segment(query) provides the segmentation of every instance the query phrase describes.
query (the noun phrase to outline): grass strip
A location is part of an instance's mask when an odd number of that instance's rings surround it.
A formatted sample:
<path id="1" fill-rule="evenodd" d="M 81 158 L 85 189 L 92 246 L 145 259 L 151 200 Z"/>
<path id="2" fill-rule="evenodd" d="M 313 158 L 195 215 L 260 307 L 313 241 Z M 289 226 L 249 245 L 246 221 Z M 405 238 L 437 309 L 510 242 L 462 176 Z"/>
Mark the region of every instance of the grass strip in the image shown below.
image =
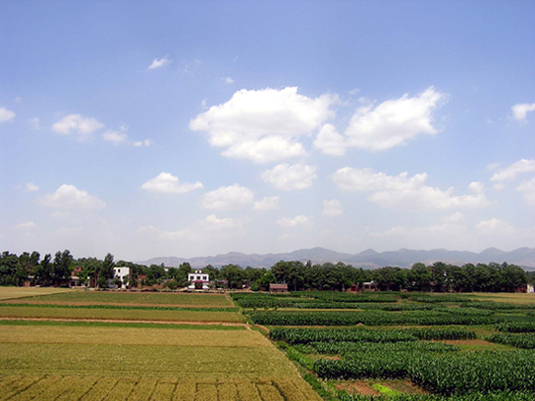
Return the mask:
<path id="1" fill-rule="evenodd" d="M 184 324 L 148 323 L 122 322 L 100 322 L 78 321 L 63 321 L 41 320 L 0 320 L 0 326 L 54 326 L 77 327 L 102 327 L 125 328 L 143 328 L 166 329 L 177 329 L 200 330 L 245 330 L 247 329 L 243 326 L 211 325 Z"/>
<path id="2" fill-rule="evenodd" d="M 183 311 L 210 312 L 236 312 L 240 309 L 236 308 L 204 307 L 183 307 L 179 306 L 175 307 L 153 306 L 138 306 L 116 305 L 104 305 L 102 304 L 86 305 L 58 304 L 45 304 L 23 303 L 8 303 L 0 302 L 0 307 L 10 307 L 55 308 L 80 309 L 103 309 L 126 310 L 150 310 Z"/>

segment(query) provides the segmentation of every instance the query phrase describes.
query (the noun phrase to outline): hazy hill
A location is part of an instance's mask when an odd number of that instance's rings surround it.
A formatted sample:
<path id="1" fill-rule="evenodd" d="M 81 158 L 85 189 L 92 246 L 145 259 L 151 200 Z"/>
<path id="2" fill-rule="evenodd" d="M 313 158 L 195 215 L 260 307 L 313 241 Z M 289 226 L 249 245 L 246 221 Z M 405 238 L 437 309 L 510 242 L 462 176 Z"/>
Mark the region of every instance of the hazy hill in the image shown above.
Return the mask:
<path id="1" fill-rule="evenodd" d="M 234 252 L 212 256 L 187 258 L 171 257 L 156 257 L 140 263 L 146 265 L 163 263 L 167 266 L 178 266 L 182 263 L 189 262 L 192 267 L 203 267 L 209 264 L 218 267 L 228 264 L 235 264 L 245 267 L 249 266 L 256 267 L 270 267 L 279 260 L 296 260 L 304 262 L 309 260 L 313 263 L 340 262 L 351 264 L 356 267 L 371 268 L 390 266 L 408 267 L 417 262 L 422 262 L 428 264 L 438 261 L 460 265 L 467 263 L 486 263 L 495 262 L 500 263 L 504 262 L 513 263 L 528 268 L 535 268 L 535 248 L 520 248 L 507 253 L 496 248 L 489 248 L 479 253 L 464 251 L 450 251 L 445 249 L 423 250 L 416 250 L 402 249 L 395 251 L 377 252 L 371 249 L 355 254 L 340 253 L 319 247 L 309 249 L 301 249 L 289 253 L 265 254 L 246 254 Z"/>

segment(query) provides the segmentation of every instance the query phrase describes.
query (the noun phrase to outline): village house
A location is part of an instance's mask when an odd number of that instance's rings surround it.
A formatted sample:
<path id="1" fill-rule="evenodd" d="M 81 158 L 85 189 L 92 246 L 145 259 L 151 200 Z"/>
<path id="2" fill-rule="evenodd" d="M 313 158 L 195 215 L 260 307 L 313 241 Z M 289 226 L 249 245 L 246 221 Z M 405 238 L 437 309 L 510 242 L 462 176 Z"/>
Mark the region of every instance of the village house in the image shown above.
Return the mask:
<path id="1" fill-rule="evenodd" d="M 188 274 L 188 284 L 189 282 L 188 288 L 191 289 L 200 289 L 205 290 L 209 289 L 209 275 L 202 272 L 202 270 L 195 270 L 195 272 L 193 273 Z"/>
<path id="2" fill-rule="evenodd" d="M 269 288 L 270 292 L 271 293 L 275 293 L 288 292 L 288 288 L 287 284 L 275 284 L 271 283 Z"/>
<path id="3" fill-rule="evenodd" d="M 126 290 L 128 283 L 129 285 L 132 281 L 132 268 L 125 266 L 119 266 L 121 267 L 116 267 L 112 270 L 114 270 L 114 278 L 117 278 L 121 280 L 121 287 Z"/>

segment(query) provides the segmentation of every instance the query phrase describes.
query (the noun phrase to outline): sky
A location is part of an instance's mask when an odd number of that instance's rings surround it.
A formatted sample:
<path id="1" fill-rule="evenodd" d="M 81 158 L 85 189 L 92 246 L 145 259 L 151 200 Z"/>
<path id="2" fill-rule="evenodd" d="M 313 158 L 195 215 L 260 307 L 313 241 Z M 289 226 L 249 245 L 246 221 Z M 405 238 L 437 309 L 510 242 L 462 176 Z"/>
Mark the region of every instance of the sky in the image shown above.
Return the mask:
<path id="1" fill-rule="evenodd" d="M 43 254 L 68 249 L 77 257 L 104 257 L 109 251 L 118 259 L 139 261 L 159 256 L 194 257 L 230 252 L 276 253 L 317 246 L 353 254 L 372 248 L 378 251 L 441 248 L 479 252 L 492 246 L 506 251 L 535 244 L 535 2 L 531 1 L 194 1 L 0 1 L 0 250 L 18 253 L 36 250 Z"/>

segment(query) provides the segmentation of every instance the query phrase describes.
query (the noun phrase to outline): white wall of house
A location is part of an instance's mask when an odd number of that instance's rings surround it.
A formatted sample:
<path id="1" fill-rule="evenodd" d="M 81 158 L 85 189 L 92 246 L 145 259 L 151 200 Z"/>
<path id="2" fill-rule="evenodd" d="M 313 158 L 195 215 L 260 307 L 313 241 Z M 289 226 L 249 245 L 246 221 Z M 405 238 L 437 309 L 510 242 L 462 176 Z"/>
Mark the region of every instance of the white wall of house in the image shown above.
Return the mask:
<path id="1" fill-rule="evenodd" d="M 124 282 L 124 277 L 126 276 L 127 281 L 130 276 L 130 272 L 132 268 L 123 266 L 121 267 L 115 267 L 114 270 L 114 277 L 118 277 L 123 283 L 122 288 L 126 289 L 126 285 Z"/>
<path id="2" fill-rule="evenodd" d="M 196 283 L 202 283 L 202 289 L 209 289 L 209 275 L 204 273 L 203 274 L 201 270 L 197 270 L 193 273 L 188 274 L 188 282 L 190 283 L 188 287 L 190 289 L 195 289 L 196 287 Z"/>

